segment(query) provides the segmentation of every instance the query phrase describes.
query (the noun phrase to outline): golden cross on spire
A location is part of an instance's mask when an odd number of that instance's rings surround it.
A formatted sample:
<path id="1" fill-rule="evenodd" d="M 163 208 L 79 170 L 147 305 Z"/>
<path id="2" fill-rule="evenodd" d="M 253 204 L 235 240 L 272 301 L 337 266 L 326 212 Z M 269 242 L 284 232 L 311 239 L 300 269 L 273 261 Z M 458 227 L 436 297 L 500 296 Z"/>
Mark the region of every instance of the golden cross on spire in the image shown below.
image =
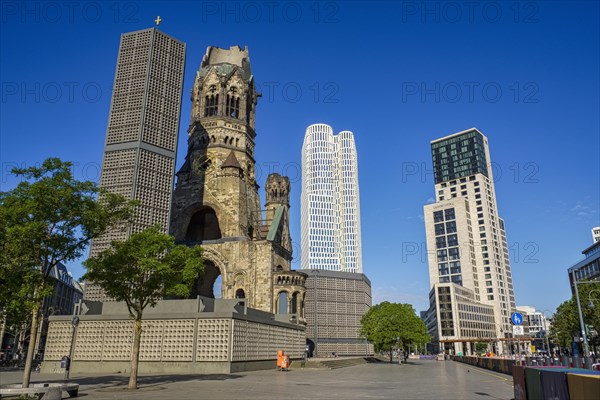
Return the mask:
<path id="1" fill-rule="evenodd" d="M 158 24 L 159 26 L 162 21 L 161 17 L 159 16 L 157 16 L 156 20 L 154 21 L 158 27 Z"/>

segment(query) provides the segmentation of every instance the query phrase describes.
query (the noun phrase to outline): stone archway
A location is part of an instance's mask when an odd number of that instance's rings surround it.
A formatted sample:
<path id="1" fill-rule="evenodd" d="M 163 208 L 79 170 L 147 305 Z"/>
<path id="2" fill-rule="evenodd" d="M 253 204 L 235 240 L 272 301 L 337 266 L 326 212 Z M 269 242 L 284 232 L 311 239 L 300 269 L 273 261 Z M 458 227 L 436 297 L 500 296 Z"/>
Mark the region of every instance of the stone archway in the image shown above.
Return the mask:
<path id="1" fill-rule="evenodd" d="M 202 276 L 198 279 L 194 286 L 192 291 L 191 298 L 194 298 L 199 295 L 200 296 L 212 298 L 219 297 L 220 293 L 218 294 L 214 292 L 214 287 L 217 280 L 221 275 L 221 270 L 212 261 L 205 259 L 204 262 L 204 272 Z"/>
<path id="2" fill-rule="evenodd" d="M 217 215 L 214 209 L 207 206 L 203 206 L 191 216 L 186 232 L 185 239 L 186 241 L 201 242 L 205 240 L 216 240 L 222 238 L 222 233 Z"/>

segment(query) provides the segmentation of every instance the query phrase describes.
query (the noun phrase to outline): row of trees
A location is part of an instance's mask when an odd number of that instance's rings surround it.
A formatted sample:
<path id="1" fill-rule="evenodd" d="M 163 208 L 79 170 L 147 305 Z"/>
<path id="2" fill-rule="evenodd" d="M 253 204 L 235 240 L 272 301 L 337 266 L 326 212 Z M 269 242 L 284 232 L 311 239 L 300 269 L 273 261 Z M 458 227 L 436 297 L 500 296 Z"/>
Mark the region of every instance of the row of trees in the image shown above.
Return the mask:
<path id="1" fill-rule="evenodd" d="M 101 190 L 94 182 L 76 180 L 72 174 L 72 164 L 50 157 L 40 167 L 16 168 L 11 172 L 22 181 L 12 191 L 0 192 L 0 294 L 0 318 L 9 326 L 22 324 L 30 319 L 30 336 L 23 377 L 23 387 L 28 387 L 40 321 L 40 313 L 44 298 L 51 295 L 54 286 L 50 274 L 51 270 L 60 263 L 67 263 L 82 257 L 91 240 L 117 226 L 126 229 L 135 213 L 137 203 L 122 196 Z M 84 263 L 88 271 L 84 277 L 100 285 L 110 297 L 126 303 L 131 317 L 134 321 L 134 343 L 129 384 L 130 389 L 137 389 L 137 375 L 143 311 L 147 306 L 151 307 L 166 296 L 188 297 L 193 283 L 203 271 L 202 249 L 175 245 L 173 237 L 164 234 L 155 226 L 134 235 L 125 242 L 113 242 L 111 247 Z"/>
<path id="2" fill-rule="evenodd" d="M 581 329 L 576 300 L 575 295 L 572 298 L 562 303 L 557 309 L 553 317 L 550 333 L 550 337 L 553 342 L 564 348 L 569 348 L 571 343 L 575 337 L 581 337 Z M 587 282 L 578 286 L 579 295 L 583 318 L 586 326 L 588 339 L 592 346 L 600 346 L 600 282 L 596 283 Z"/>

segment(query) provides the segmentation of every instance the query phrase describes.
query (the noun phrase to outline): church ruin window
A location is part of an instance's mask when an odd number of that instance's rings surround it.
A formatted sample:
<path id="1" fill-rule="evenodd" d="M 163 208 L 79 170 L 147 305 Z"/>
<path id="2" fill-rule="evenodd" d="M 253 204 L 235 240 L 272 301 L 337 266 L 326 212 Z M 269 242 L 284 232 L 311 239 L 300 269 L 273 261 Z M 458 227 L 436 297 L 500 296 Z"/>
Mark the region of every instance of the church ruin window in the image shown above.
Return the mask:
<path id="1" fill-rule="evenodd" d="M 205 110 L 204 115 L 205 117 L 210 116 L 218 115 L 218 107 L 219 95 L 217 94 L 213 94 L 205 96 Z"/>
<path id="2" fill-rule="evenodd" d="M 298 292 L 294 292 L 291 299 L 291 313 L 293 314 L 297 314 L 298 312 L 298 297 L 299 293 Z"/>
<path id="3" fill-rule="evenodd" d="M 187 241 L 201 242 L 205 240 L 213 240 L 220 239 L 222 236 L 217 216 L 214 210 L 209 207 L 204 207 L 192 216 L 187 230 L 186 239 Z"/>
<path id="4" fill-rule="evenodd" d="M 237 289 L 235 293 L 235 298 L 242 298 L 240 299 L 246 298 L 244 290 L 240 288 L 241 289 Z"/>
<path id="5" fill-rule="evenodd" d="M 284 291 L 283 291 L 278 294 L 278 314 L 288 314 L 288 293 Z"/>
<path id="6" fill-rule="evenodd" d="M 240 100 L 236 93 L 235 87 L 231 87 L 231 94 L 227 94 L 226 101 L 226 114 L 228 117 L 239 118 L 239 114 Z"/>

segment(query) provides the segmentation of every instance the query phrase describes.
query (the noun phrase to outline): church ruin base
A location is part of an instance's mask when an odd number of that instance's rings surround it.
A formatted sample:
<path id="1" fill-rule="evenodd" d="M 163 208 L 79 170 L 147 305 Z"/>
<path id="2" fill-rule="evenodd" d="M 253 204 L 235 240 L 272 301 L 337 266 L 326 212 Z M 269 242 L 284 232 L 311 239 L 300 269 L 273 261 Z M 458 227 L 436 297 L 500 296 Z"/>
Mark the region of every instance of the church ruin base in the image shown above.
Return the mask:
<path id="1" fill-rule="evenodd" d="M 278 349 L 282 349 L 293 359 L 302 357 L 305 349 L 305 326 L 288 322 L 289 315 L 276 315 L 244 307 L 244 299 L 218 300 L 199 297 L 195 300 L 164 300 L 145 312 L 140 350 L 139 373 L 144 374 L 152 373 L 201 374 L 225 374 L 244 371 L 275 368 Z M 79 316 L 80 320 L 75 330 L 71 368 L 71 373 L 116 374 L 129 372 L 133 338 L 133 324 L 123 303 L 108 302 L 89 305 L 89 313 Z M 50 317 L 47 343 L 41 373 L 64 373 L 64 369 L 60 368 L 60 360 L 70 353 L 73 328 L 70 316 Z"/>

